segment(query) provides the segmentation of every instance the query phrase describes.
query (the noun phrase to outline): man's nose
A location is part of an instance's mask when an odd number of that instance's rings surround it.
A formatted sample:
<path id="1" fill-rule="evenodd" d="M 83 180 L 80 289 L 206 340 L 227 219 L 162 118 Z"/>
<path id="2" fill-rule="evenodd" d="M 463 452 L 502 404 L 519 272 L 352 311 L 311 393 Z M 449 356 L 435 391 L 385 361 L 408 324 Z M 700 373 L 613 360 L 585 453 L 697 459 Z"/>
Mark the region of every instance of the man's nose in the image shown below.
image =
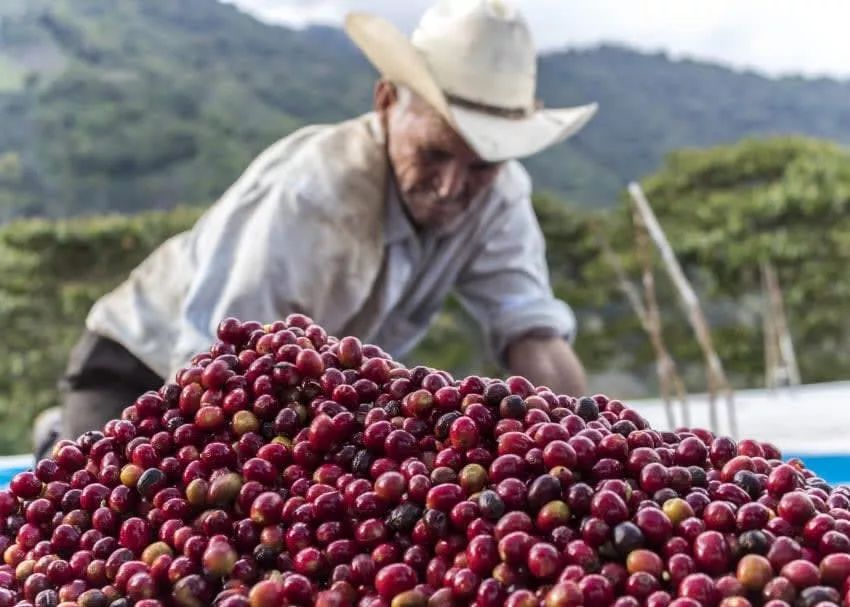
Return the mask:
<path id="1" fill-rule="evenodd" d="M 455 198 L 460 196 L 464 190 L 467 177 L 467 170 L 461 163 L 455 162 L 446 164 L 440 175 L 438 193 L 441 198 Z"/>

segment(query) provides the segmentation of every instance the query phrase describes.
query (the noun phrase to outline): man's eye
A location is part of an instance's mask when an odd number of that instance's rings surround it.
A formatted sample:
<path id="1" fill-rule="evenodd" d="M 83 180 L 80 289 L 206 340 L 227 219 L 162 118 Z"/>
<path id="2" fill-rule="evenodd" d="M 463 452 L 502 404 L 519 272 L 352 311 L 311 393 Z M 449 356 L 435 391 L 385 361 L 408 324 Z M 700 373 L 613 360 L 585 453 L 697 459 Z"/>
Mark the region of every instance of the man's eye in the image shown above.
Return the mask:
<path id="1" fill-rule="evenodd" d="M 451 159 L 451 154 L 442 150 L 426 150 L 424 155 L 427 160 L 433 162 L 443 162 L 447 161 Z"/>
<path id="2" fill-rule="evenodd" d="M 497 163 L 483 162 L 479 162 L 471 165 L 471 169 L 476 172 L 487 172 L 495 169 L 500 165 Z"/>

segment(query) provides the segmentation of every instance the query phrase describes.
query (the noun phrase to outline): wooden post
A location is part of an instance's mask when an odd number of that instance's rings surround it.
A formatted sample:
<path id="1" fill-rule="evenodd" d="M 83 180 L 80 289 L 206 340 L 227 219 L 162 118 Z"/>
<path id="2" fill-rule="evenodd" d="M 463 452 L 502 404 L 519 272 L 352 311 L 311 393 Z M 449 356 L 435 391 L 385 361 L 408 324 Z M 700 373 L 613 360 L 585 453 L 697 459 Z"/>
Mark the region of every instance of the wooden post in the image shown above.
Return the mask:
<path id="1" fill-rule="evenodd" d="M 661 392 L 661 398 L 664 403 L 664 412 L 667 417 L 667 424 L 672 431 L 676 429 L 676 420 L 673 414 L 673 406 L 670 400 L 670 388 L 669 375 L 671 366 L 668 362 L 669 357 L 660 336 L 655 331 L 637 289 L 628 278 L 619 259 L 601 230 L 597 230 L 597 237 L 607 260 L 617 277 L 617 283 L 640 321 L 641 326 L 648 335 L 655 352 L 655 368 L 658 375 L 658 381 Z"/>
<path id="2" fill-rule="evenodd" d="M 684 274 L 678 261 L 639 184 L 632 182 L 627 189 L 641 216 L 648 232 L 660 253 L 667 272 L 675 286 L 692 328 L 702 349 L 707 365 L 707 374 L 709 397 L 709 412 L 711 429 L 716 432 L 720 430 L 716 407 L 716 396 L 719 390 L 725 391 L 726 397 L 728 422 L 731 436 L 737 436 L 737 422 L 735 418 L 733 393 L 727 379 L 720 360 L 713 346 L 709 328 L 696 295 L 690 283 Z"/>
<path id="3" fill-rule="evenodd" d="M 778 369 L 783 372 L 789 385 L 796 386 L 801 383 L 800 375 L 792 340 L 785 315 L 782 294 L 775 268 L 769 260 L 762 260 L 761 267 L 767 302 L 767 312 L 770 316 L 772 329 L 772 337 L 775 349 L 774 376 Z"/>
<path id="4" fill-rule="evenodd" d="M 682 406 L 683 426 L 691 428 L 691 418 L 684 383 L 679 375 L 674 362 L 663 341 L 661 316 L 656 294 L 652 259 L 647 228 L 640 214 L 633 208 L 633 219 L 635 230 L 635 245 L 636 255 L 642 267 L 642 281 L 651 337 L 657 342 L 656 351 L 660 354 L 658 363 L 664 367 L 664 375 L 675 390 Z"/>
<path id="5" fill-rule="evenodd" d="M 672 387 L 678 395 L 682 403 L 684 423 L 688 427 L 690 423 L 683 383 L 678 375 L 675 363 L 665 346 L 663 339 L 660 322 L 652 320 L 660 318 L 657 309 L 652 313 L 644 303 L 636 287 L 628 278 L 620 260 L 611 247 L 601 230 L 597 228 L 597 237 L 606 259 L 616 274 L 619 286 L 626 296 L 631 306 L 641 322 L 641 326 L 648 335 L 656 356 L 656 369 L 659 379 L 659 385 L 668 425 L 671 430 L 676 429 L 675 418 L 672 406 Z M 657 305 L 653 297 L 653 305 Z"/>
<path id="6" fill-rule="evenodd" d="M 771 312 L 770 300 L 768 291 L 766 274 L 763 261 L 761 267 L 763 333 L 764 349 L 765 379 L 765 387 L 773 391 L 778 385 L 776 374 L 776 370 L 779 363 L 779 357 L 777 345 L 776 329 L 773 315 Z"/>

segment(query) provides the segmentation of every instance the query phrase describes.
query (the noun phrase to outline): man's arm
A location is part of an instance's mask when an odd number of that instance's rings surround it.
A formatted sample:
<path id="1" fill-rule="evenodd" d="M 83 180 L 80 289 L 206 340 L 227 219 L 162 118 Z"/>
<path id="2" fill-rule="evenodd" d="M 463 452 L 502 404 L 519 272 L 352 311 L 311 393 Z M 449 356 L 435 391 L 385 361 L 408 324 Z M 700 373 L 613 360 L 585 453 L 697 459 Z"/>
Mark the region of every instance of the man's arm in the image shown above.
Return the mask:
<path id="1" fill-rule="evenodd" d="M 534 385 L 544 385 L 550 388 L 556 393 L 579 397 L 586 393 L 586 376 L 582 365 L 569 342 L 561 337 L 551 337 L 527 335 L 510 343 L 507 348 L 506 357 L 510 373 L 527 377 Z"/>
<path id="2" fill-rule="evenodd" d="M 557 392 L 575 396 L 581 396 L 586 389 L 585 372 L 570 344 L 576 333 L 576 319 L 570 307 L 555 297 L 551 288 L 545 254 L 545 242 L 531 203 L 529 191 L 524 195 L 504 205 L 488 226 L 481 238 L 481 248 L 465 267 L 457 282 L 457 292 L 464 306 L 481 325 L 496 360 L 513 373 L 524 376 L 536 384 L 545 385 Z"/>

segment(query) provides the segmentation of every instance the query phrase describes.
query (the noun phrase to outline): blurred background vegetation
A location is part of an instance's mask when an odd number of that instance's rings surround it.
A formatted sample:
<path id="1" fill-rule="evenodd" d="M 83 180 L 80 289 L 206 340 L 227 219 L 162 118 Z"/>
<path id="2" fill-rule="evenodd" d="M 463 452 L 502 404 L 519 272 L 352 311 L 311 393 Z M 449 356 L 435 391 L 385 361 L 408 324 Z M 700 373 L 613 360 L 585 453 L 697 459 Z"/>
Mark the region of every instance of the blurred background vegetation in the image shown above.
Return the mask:
<path id="1" fill-rule="evenodd" d="M 0 5 L 0 369 L 0 452 L 28 450 L 29 426 L 36 413 L 56 402 L 55 383 L 90 305 L 167 237 L 187 228 L 265 146 L 303 124 L 338 120 L 368 110 L 374 74 L 339 31 L 323 27 L 297 31 L 265 25 L 213 0 L 1 0 Z M 760 386 L 764 376 L 759 261 L 769 258 L 778 270 L 804 382 L 825 381 L 850 377 L 850 324 L 846 312 L 850 286 L 850 155 L 838 142 L 850 140 L 850 84 L 826 80 L 775 79 L 608 46 L 591 50 L 551 53 L 540 58 L 541 95 L 549 106 L 599 100 L 602 112 L 580 136 L 528 162 L 538 193 L 534 202 L 544 230 L 555 291 L 575 308 L 581 325 L 576 347 L 592 373 L 593 388 L 632 398 L 656 391 L 653 352 L 600 252 L 596 232 L 602 230 L 636 278 L 631 226 L 622 187 L 638 177 L 707 310 L 721 358 L 736 387 Z M 496 372 L 478 344 L 477 330 L 451 300 L 411 360 L 461 372 Z M 657 274 L 667 340 L 693 391 L 705 387 L 700 353 L 661 269 Z"/>

